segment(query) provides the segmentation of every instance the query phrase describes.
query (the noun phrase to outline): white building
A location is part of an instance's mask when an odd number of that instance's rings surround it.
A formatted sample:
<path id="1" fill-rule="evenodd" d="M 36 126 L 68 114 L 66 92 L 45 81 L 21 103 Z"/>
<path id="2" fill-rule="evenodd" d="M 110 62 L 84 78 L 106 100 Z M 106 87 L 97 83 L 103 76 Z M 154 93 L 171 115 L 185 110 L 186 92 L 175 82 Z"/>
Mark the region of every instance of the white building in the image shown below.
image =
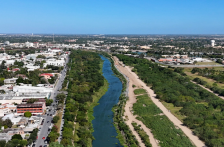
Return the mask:
<path id="1" fill-rule="evenodd" d="M 44 63 L 43 67 L 46 67 L 47 65 L 60 66 L 64 66 L 65 64 L 65 60 L 58 60 L 54 59 L 50 59 L 45 62 L 47 63 Z"/>
<path id="2" fill-rule="evenodd" d="M 25 41 L 25 47 L 29 47 L 27 48 L 32 47 L 34 46 L 33 43 L 27 41 L 26 43 Z"/>
<path id="3" fill-rule="evenodd" d="M 211 46 L 214 47 L 215 45 L 215 40 L 211 40 Z"/>
<path id="4" fill-rule="evenodd" d="M 40 66 L 35 66 L 32 64 L 27 64 L 29 65 L 24 65 L 24 67 L 28 68 L 28 71 L 34 71 L 36 69 L 40 69 Z"/>
<path id="5" fill-rule="evenodd" d="M 15 60 L 5 60 L 6 64 L 5 62 L 5 66 L 14 65 Z"/>
<path id="6" fill-rule="evenodd" d="M 52 92 L 53 89 L 51 88 L 40 87 L 26 86 L 14 86 L 13 89 L 14 92 L 17 92 L 24 93 L 22 92 L 26 93 L 33 92 L 40 93 L 45 92 L 49 93 Z"/>
<path id="7" fill-rule="evenodd" d="M 16 83 L 16 80 L 19 78 L 13 78 L 9 79 L 5 79 L 4 81 L 4 84 L 8 85 L 11 84 L 12 85 Z"/>

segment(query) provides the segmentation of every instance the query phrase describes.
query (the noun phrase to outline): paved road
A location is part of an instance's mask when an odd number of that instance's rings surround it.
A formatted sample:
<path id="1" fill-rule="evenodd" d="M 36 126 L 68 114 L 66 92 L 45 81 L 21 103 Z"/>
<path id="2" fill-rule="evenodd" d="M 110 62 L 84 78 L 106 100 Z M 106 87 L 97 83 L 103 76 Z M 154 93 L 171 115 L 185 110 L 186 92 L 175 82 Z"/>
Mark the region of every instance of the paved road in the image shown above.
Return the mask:
<path id="1" fill-rule="evenodd" d="M 61 76 L 60 76 L 58 81 L 57 82 L 57 83 L 54 88 L 51 96 L 51 99 L 53 99 L 53 103 L 51 104 L 51 108 L 49 112 L 46 113 L 47 115 L 44 120 L 44 122 L 42 126 L 41 125 L 41 129 L 38 133 L 38 138 L 36 142 L 35 147 L 38 147 L 42 145 L 42 146 L 47 144 L 44 143 L 44 141 L 50 132 L 50 129 L 48 132 L 48 129 L 51 124 L 51 122 L 56 111 L 55 108 L 56 110 L 56 97 L 59 91 L 62 87 L 62 85 L 64 81 L 64 79 L 66 75 L 67 69 L 66 71 L 67 66 L 66 66 L 69 60 L 69 58 L 67 58 L 66 61 L 65 67 L 63 71 L 61 71 Z M 42 138 L 45 137 L 45 139 Z"/>

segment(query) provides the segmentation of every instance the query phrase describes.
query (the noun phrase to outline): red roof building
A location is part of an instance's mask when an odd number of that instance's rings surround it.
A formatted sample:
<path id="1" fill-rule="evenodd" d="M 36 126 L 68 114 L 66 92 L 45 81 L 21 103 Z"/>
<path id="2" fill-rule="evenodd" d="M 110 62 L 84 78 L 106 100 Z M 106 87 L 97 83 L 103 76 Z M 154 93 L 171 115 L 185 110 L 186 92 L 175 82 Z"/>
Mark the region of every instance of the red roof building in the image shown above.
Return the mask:
<path id="1" fill-rule="evenodd" d="M 28 111 L 32 113 L 33 114 L 43 114 L 45 109 L 46 109 L 46 106 L 44 102 L 36 102 L 32 104 L 18 104 L 17 107 L 17 113 L 24 113 Z"/>
<path id="2" fill-rule="evenodd" d="M 45 73 L 41 74 L 38 76 L 42 76 L 46 79 L 51 79 L 49 78 L 53 77 L 53 74 L 48 73 Z"/>
<path id="3" fill-rule="evenodd" d="M 21 70 L 19 68 L 15 68 L 11 70 L 14 72 L 19 71 Z"/>

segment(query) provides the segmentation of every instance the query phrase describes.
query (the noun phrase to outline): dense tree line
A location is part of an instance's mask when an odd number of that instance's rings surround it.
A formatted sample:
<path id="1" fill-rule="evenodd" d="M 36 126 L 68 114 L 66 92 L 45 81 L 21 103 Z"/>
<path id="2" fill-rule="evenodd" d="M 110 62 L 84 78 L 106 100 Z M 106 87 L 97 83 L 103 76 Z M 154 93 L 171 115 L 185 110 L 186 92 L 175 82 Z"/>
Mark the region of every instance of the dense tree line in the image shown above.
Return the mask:
<path id="1" fill-rule="evenodd" d="M 68 73 L 68 78 L 69 82 L 68 89 L 68 95 L 66 99 L 66 105 L 64 117 L 63 138 L 61 142 L 64 146 L 71 145 L 80 146 L 84 147 L 87 146 L 91 146 L 92 142 L 94 138 L 92 134 L 93 129 L 91 122 L 88 121 L 87 112 L 89 108 L 89 104 L 93 101 L 92 95 L 96 92 L 99 91 L 100 87 L 104 85 L 104 78 L 100 72 L 100 65 L 101 59 L 97 53 L 81 51 L 80 50 L 76 51 L 72 51 L 70 55 L 70 61 L 73 61 L 67 65 L 72 68 Z M 74 131 L 74 121 L 76 126 Z"/>
<path id="2" fill-rule="evenodd" d="M 174 106 L 181 107 L 183 108 L 180 111 L 182 115 L 187 116 L 184 120 L 184 124 L 195 131 L 193 132 L 201 139 L 205 141 L 206 145 L 210 147 L 215 146 L 224 146 L 224 127 L 223 123 L 224 113 L 224 101 L 218 97 L 197 85 L 193 83 L 186 77 L 182 76 L 171 69 L 162 67 L 145 59 L 135 58 L 122 55 L 117 55 L 117 57 L 127 65 L 131 65 L 134 66 L 133 71 L 136 71 L 141 80 L 142 80 L 149 85 L 151 85 L 151 87 L 157 95 L 157 98 L 163 101 L 174 104 Z"/>

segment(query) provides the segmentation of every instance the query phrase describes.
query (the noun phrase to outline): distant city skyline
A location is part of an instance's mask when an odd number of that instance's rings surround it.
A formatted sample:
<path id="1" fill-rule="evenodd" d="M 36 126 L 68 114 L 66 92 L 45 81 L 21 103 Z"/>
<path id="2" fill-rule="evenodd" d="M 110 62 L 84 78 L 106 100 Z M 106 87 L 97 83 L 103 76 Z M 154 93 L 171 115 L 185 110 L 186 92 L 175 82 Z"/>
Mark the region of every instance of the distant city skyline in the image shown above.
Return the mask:
<path id="1" fill-rule="evenodd" d="M 13 0 L 1 1 L 2 6 L 0 10 L 1 14 L 0 34 L 6 33 L 37 34 L 215 34 L 224 34 L 224 21 L 223 19 L 224 9 L 223 10 L 224 0 L 217 0 L 214 2 L 210 0 L 192 0 L 188 1 L 172 0 L 143 0 L 139 1 L 133 0 L 115 0 L 111 1 L 95 0 L 96 1 L 88 0 L 68 0 L 64 1 L 60 0 L 49 0 L 45 1 L 43 0 L 35 1 L 25 0 L 21 1 Z"/>

